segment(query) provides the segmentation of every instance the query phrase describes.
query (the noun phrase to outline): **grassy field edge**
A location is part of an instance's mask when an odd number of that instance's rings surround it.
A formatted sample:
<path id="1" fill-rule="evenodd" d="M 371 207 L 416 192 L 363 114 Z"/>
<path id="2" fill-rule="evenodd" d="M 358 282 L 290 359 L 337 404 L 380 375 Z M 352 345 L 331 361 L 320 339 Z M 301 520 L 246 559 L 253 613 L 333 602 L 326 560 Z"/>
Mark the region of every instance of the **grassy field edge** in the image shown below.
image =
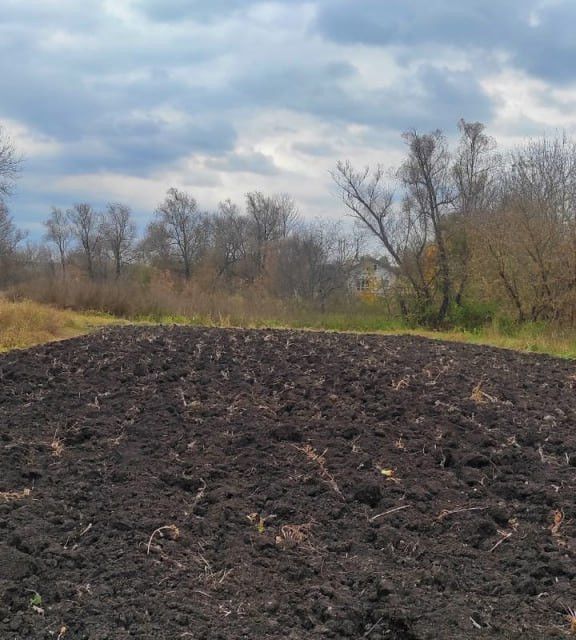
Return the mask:
<path id="1" fill-rule="evenodd" d="M 15 349 L 26 348 L 36 345 L 83 335 L 102 327 L 127 322 L 105 314 L 89 313 L 83 313 L 53 308 L 49 306 L 29 301 L 13 302 L 0 299 L 0 353 Z"/>
<path id="2" fill-rule="evenodd" d="M 84 335 L 106 326 L 133 324 L 153 325 L 158 324 L 174 324 L 196 326 L 295 329 L 361 333 L 375 333 L 385 335 L 415 335 L 435 339 L 491 346 L 527 352 L 542 353 L 567 358 L 576 358 L 576 335 L 557 332 L 548 327 L 529 325 L 518 327 L 512 332 L 504 333 L 492 326 L 475 331 L 452 330 L 448 331 L 434 331 L 410 328 L 389 320 L 332 314 L 304 315 L 285 321 L 262 319 L 256 321 L 222 316 L 217 317 L 160 315 L 152 317 L 139 317 L 128 320 L 101 313 L 63 310 L 27 300 L 16 302 L 0 299 L 0 352 L 29 347 L 40 344 Z"/>

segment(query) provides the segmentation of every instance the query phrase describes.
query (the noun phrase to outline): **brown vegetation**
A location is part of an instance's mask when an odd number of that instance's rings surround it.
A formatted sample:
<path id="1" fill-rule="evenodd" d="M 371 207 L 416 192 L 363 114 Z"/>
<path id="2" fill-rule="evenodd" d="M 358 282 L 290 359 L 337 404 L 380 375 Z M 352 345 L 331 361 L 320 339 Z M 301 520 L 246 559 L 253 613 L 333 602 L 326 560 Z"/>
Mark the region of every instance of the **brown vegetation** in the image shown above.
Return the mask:
<path id="1" fill-rule="evenodd" d="M 405 132 L 406 158 L 392 174 L 380 166 L 358 170 L 347 162 L 339 162 L 332 177 L 355 226 L 307 220 L 299 215 L 294 199 L 285 194 L 247 193 L 244 208 L 225 199 L 214 212 L 203 211 L 192 194 L 171 187 L 140 238 L 129 205 L 111 202 L 102 213 L 87 203 L 76 203 L 66 211 L 54 208 L 47 220 L 44 243 L 23 245 L 23 236 L 12 220 L 4 200 L 0 201 L 0 284 L 17 298 L 28 297 L 67 308 L 97 310 L 123 316 L 208 318 L 214 322 L 290 321 L 299 313 L 348 312 L 358 304 L 354 282 L 372 282 L 370 293 L 387 319 L 398 319 L 410 326 L 479 328 L 498 321 L 503 327 L 536 321 L 571 330 L 576 322 L 576 144 L 565 137 L 529 141 L 510 151 L 500 153 L 481 123 L 459 122 L 459 142 L 452 147 L 443 132 Z M 375 270 L 363 274 L 370 253 Z"/>

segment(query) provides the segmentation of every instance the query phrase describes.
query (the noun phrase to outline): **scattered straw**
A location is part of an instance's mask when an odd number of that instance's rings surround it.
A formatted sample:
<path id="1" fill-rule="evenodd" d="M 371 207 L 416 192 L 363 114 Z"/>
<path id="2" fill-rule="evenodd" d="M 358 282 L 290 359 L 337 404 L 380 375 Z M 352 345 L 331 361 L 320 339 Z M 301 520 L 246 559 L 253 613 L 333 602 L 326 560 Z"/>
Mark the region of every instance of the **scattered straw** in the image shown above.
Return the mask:
<path id="1" fill-rule="evenodd" d="M 558 536 L 562 525 L 564 521 L 564 512 L 561 510 L 555 510 L 553 513 L 553 524 L 549 527 L 552 535 L 554 536 Z"/>
<path id="2" fill-rule="evenodd" d="M 486 510 L 488 507 L 471 507 L 467 508 L 460 508 L 452 510 L 448 510 L 444 509 L 438 515 L 436 519 L 438 520 L 442 520 L 447 517 L 451 515 L 465 512 Z"/>
<path id="3" fill-rule="evenodd" d="M 392 508 L 386 511 L 376 515 L 370 518 L 370 521 L 373 521 L 381 517 L 400 511 L 408 508 L 412 505 L 402 505 L 404 506 L 400 506 L 393 508 Z"/>
<path id="4" fill-rule="evenodd" d="M 309 522 L 310 523 L 298 524 L 290 524 L 282 526 L 280 530 L 280 535 L 276 537 L 276 543 L 279 544 L 290 542 L 297 544 L 301 544 L 309 539 L 311 530 L 313 523 Z"/>
<path id="5" fill-rule="evenodd" d="M 147 555 L 149 555 L 153 539 L 158 534 L 163 534 L 165 531 L 169 537 L 174 540 L 178 539 L 180 536 L 180 531 L 177 526 L 172 524 L 158 528 L 152 533 L 149 539 L 147 547 Z"/>
<path id="6" fill-rule="evenodd" d="M 570 625 L 570 630 L 571 634 L 576 635 L 576 610 L 572 609 L 573 608 L 566 607 L 568 621 Z"/>
<path id="7" fill-rule="evenodd" d="M 483 381 L 480 381 L 473 389 L 470 398 L 477 403 L 480 404 L 489 402 L 492 403 L 498 402 L 498 399 L 494 396 L 490 395 L 482 390 Z"/>
<path id="8" fill-rule="evenodd" d="M 0 492 L 0 500 L 3 500 L 5 502 L 9 502 L 23 499 L 31 495 L 31 489 L 27 488 L 21 491 L 11 492 Z"/>
<path id="9" fill-rule="evenodd" d="M 330 485 L 333 490 L 342 498 L 345 498 L 338 486 L 336 481 L 332 474 L 327 470 L 325 456 L 327 449 L 321 454 L 318 454 L 310 444 L 300 446 L 292 445 L 298 450 L 305 454 L 308 459 L 318 465 L 320 475 L 325 482 Z"/>
<path id="10" fill-rule="evenodd" d="M 64 451 L 64 441 L 58 437 L 58 430 L 56 430 L 50 444 L 50 447 L 52 451 L 52 455 L 55 457 L 61 457 Z"/>

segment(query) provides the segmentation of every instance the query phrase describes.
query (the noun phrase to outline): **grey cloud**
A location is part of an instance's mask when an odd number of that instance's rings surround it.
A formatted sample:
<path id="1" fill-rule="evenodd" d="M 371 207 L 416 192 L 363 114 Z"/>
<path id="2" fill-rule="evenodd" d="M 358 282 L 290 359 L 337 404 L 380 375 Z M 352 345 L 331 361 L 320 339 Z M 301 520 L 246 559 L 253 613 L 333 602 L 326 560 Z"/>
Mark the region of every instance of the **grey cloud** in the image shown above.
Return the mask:
<path id="1" fill-rule="evenodd" d="M 2 21 L 0 25 L 0 32 L 15 26 L 19 28 L 22 24 L 29 30 L 37 30 L 49 28 L 61 29 L 65 26 L 71 32 L 85 31 L 92 31 L 97 27 L 107 24 L 106 14 L 104 10 L 105 4 L 103 0 L 43 0 L 2 0 L 1 4 L 2 16 Z"/>
<path id="2" fill-rule="evenodd" d="M 239 12 L 252 4 L 256 4 L 258 0 L 243 0 L 239 2 L 235 0 L 141 0 L 138 4 L 139 8 L 149 19 L 162 22 L 172 22 L 186 20 L 202 21 L 220 19 L 225 15 Z"/>
<path id="3" fill-rule="evenodd" d="M 335 148 L 331 144 L 327 143 L 299 142 L 292 145 L 293 150 L 300 153 L 311 156 L 323 157 L 324 156 L 334 156 L 336 152 Z"/>
<path id="4" fill-rule="evenodd" d="M 322 0 L 318 14 L 316 28 L 328 39 L 344 44 L 363 44 L 386 47 L 400 47 L 412 59 L 423 58 L 425 45 L 450 46 L 461 49 L 464 53 L 506 51 L 512 58 L 514 65 L 532 74 L 554 82 L 567 82 L 576 79 L 576 41 L 573 36 L 573 26 L 576 21 L 576 4 L 570 0 L 562 0 L 555 4 L 545 5 L 535 0 L 469 0 L 462 2 L 455 0 L 389 0 L 384 3 L 379 0 L 356 0 L 352 10 L 347 0 Z M 537 22 L 531 22 L 531 16 L 537 16 Z"/>
<path id="5" fill-rule="evenodd" d="M 387 150 L 400 143 L 399 132 L 405 129 L 429 130 L 438 127 L 452 132 L 459 117 L 490 122 L 495 107 L 479 82 L 488 73 L 500 71 L 502 63 L 497 52 L 506 51 L 509 65 L 524 70 L 557 86 L 576 79 L 576 41 L 571 34 L 576 15 L 576 3 L 567 0 L 544 4 L 537 0 L 251 0 L 135 0 L 125 5 L 135 7 L 138 14 L 133 21 L 114 18 L 105 0 L 1 0 L 0 69 L 3 80 L 0 115 L 25 125 L 31 132 L 50 137 L 61 145 L 61 154 L 30 158 L 25 169 L 40 184 L 40 177 L 108 171 L 124 175 L 148 176 L 161 168 L 182 166 L 183 159 L 195 153 L 206 157 L 214 176 L 227 172 L 275 175 L 278 171 L 271 158 L 259 153 L 238 153 L 238 138 L 258 129 L 258 117 L 269 123 L 269 113 L 302 114 L 338 133 L 338 150 L 348 143 Z M 352 64 L 348 44 L 384 47 L 405 72 L 387 86 L 371 86 Z M 278 23 L 279 38 L 275 39 L 274 5 L 282 5 L 317 10 L 306 34 L 300 21 Z M 294 142 L 293 151 L 315 157 L 335 155 L 329 140 L 323 143 Z M 466 72 L 441 67 L 440 57 L 448 48 L 470 66 Z M 274 135 L 298 134 L 300 119 L 277 117 Z M 33 204 L 45 196 L 39 191 L 25 202 L 26 215 L 36 215 Z M 249 16 L 257 16 L 260 5 L 267 21 L 255 26 Z M 351 124 L 363 125 L 364 134 L 348 133 Z M 170 121 L 169 113 L 178 112 L 186 123 Z M 529 17 L 534 9 L 540 22 L 530 25 Z M 525 122 L 526 132 L 539 124 Z M 257 138 L 245 143 L 258 149 Z M 383 73 L 375 65 L 373 74 Z M 542 98 L 549 106 L 551 97 Z"/>
<path id="6" fill-rule="evenodd" d="M 267 7 L 271 5 L 290 5 L 296 12 L 302 5 L 311 4 L 315 0 L 138 0 L 135 7 L 151 21 L 163 23 L 174 23 L 186 21 L 201 23 L 212 23 L 245 14 L 253 8 L 258 6 Z"/>
<path id="7" fill-rule="evenodd" d="M 276 175 L 280 172 L 275 164 L 273 158 L 257 151 L 252 153 L 229 153 L 224 157 L 208 159 L 207 166 L 210 168 L 225 172 L 242 172 L 263 175 Z"/>
<path id="8" fill-rule="evenodd" d="M 361 90 L 349 84 L 355 80 L 356 70 L 348 63 L 342 65 L 293 67 L 280 72 L 245 76 L 237 80 L 235 90 L 243 102 L 249 101 L 272 108 L 288 108 L 294 111 L 313 115 L 325 121 L 360 124 L 402 130 L 413 127 L 429 128 L 450 127 L 462 116 L 486 121 L 492 114 L 492 104 L 478 82 L 467 73 L 435 68 L 430 65 L 421 65 L 416 72 L 390 88 Z"/>

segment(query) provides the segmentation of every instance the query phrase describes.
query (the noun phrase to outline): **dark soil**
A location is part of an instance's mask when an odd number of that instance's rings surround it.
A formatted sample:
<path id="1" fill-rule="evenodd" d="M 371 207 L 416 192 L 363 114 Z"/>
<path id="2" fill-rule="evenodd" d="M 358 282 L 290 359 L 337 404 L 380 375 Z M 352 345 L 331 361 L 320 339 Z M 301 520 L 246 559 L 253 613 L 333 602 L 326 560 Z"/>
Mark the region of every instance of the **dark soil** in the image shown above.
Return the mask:
<path id="1" fill-rule="evenodd" d="M 80 640 L 167 639 L 267 639 L 366 638 L 370 640 L 403 640 L 493 638 L 544 639 L 571 635 L 567 607 L 576 607 L 576 365 L 570 361 L 408 337 L 378 337 L 296 332 L 167 328 L 124 328 L 0 357 L 0 638 Z"/>

